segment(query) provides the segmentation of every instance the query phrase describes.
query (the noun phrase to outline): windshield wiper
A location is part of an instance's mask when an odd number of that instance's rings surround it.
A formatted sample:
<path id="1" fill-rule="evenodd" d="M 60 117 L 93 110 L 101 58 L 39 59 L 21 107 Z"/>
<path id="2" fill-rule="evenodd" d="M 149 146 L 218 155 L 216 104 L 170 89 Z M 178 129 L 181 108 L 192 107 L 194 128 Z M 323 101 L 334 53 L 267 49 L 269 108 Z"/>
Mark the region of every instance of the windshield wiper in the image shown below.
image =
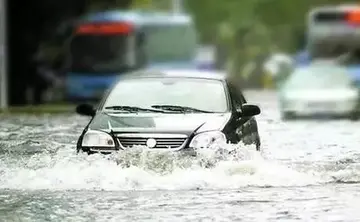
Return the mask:
<path id="1" fill-rule="evenodd" d="M 213 112 L 198 109 L 196 108 L 184 106 L 176 105 L 152 105 L 151 107 L 153 108 L 165 110 L 170 111 L 184 112 L 190 112 L 207 113 L 211 113 Z"/>
<path id="2" fill-rule="evenodd" d="M 136 113 L 139 112 L 153 112 L 164 113 L 165 111 L 163 110 L 147 108 L 138 107 L 134 106 L 108 106 L 103 109 L 114 110 L 124 111 Z"/>

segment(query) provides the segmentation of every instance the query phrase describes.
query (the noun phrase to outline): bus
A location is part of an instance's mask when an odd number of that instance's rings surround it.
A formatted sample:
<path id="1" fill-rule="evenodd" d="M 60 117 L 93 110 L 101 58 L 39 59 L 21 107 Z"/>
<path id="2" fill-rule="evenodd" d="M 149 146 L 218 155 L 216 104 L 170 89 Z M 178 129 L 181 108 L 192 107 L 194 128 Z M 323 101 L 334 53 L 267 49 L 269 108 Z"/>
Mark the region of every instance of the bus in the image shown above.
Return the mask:
<path id="1" fill-rule="evenodd" d="M 142 68 L 157 68 L 196 69 L 199 65 L 196 61 L 198 42 L 197 32 L 191 16 L 184 14 L 177 14 L 162 12 L 124 11 L 106 11 L 89 14 L 79 19 L 75 26 L 72 36 L 67 45 L 67 58 L 68 62 L 65 80 L 65 93 L 67 101 L 98 101 L 109 86 L 123 73 Z"/>
<path id="2" fill-rule="evenodd" d="M 360 6 L 352 4 L 348 5 L 342 5 L 326 6 L 316 7 L 309 11 L 307 21 L 307 31 L 306 52 L 309 60 L 322 59 L 331 59 L 348 67 L 350 75 L 354 78 L 355 82 L 360 86 Z"/>

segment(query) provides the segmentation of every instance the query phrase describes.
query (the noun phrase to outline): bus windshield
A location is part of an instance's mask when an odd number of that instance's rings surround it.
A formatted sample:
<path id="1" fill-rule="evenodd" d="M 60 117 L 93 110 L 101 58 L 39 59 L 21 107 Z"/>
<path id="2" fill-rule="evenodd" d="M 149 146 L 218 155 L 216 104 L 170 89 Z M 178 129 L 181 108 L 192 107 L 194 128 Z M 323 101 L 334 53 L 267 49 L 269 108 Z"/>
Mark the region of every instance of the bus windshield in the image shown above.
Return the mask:
<path id="1" fill-rule="evenodd" d="M 129 67 L 127 56 L 128 47 L 127 46 L 127 35 L 99 35 L 88 34 L 84 35 L 76 35 L 72 40 L 70 45 L 71 59 L 71 70 L 74 72 L 87 72 L 91 73 L 108 72 L 114 72 L 121 71 Z"/>
<path id="2" fill-rule="evenodd" d="M 182 61 L 186 61 L 194 59 L 196 55 L 197 44 L 196 35 L 196 31 L 192 25 L 181 25 L 177 24 L 175 25 L 166 25 L 154 26 L 148 27 L 146 34 L 148 60 L 151 62 L 161 62 Z"/>

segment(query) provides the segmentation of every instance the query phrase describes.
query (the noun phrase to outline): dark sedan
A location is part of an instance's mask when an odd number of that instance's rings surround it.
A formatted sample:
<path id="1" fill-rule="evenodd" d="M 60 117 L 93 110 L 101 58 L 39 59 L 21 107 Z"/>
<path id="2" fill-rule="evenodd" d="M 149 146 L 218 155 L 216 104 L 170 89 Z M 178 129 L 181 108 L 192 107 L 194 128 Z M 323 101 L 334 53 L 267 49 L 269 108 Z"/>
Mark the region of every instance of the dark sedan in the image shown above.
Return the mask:
<path id="1" fill-rule="evenodd" d="M 105 153 L 129 149 L 135 146 L 142 146 L 156 150 L 172 150 L 170 151 L 205 149 L 211 147 L 215 144 L 236 143 L 242 142 L 247 145 L 255 144 L 256 150 L 260 151 L 260 138 L 256 120 L 254 116 L 260 114 L 260 107 L 248 104 L 241 90 L 221 73 L 198 71 L 184 71 L 165 70 L 159 71 L 141 70 L 122 76 L 106 94 L 103 99 L 96 108 L 88 104 L 80 104 L 76 110 L 78 114 L 90 116 L 91 119 L 81 134 L 77 144 L 77 150 L 92 153 L 96 152 Z"/>

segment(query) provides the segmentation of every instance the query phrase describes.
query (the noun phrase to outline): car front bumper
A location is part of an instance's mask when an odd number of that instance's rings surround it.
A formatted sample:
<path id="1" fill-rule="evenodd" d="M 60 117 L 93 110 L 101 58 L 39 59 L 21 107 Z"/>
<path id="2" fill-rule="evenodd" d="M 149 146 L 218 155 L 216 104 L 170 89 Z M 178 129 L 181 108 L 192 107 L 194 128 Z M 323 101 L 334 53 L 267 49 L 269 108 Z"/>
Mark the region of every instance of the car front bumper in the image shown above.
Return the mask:
<path id="1" fill-rule="evenodd" d="M 281 113 L 291 113 L 299 115 L 306 115 L 304 116 L 311 115 L 321 114 L 338 115 L 347 115 L 358 111 L 358 103 L 357 99 L 349 98 L 351 99 L 337 100 L 318 100 L 312 99 L 306 100 L 294 99 L 290 99 L 281 102 Z"/>
<path id="2" fill-rule="evenodd" d="M 76 150 L 79 152 L 81 151 L 89 154 L 93 154 L 97 153 L 104 154 L 110 154 L 118 152 L 122 152 L 127 151 L 132 149 L 133 148 L 125 149 L 127 150 L 116 148 L 106 148 L 96 147 L 91 148 L 87 147 L 83 147 Z M 196 155 L 196 151 L 193 148 L 185 147 L 181 149 L 167 149 L 151 148 L 143 147 L 143 151 L 144 150 L 152 152 L 179 152 L 179 153 L 193 156 Z"/>

